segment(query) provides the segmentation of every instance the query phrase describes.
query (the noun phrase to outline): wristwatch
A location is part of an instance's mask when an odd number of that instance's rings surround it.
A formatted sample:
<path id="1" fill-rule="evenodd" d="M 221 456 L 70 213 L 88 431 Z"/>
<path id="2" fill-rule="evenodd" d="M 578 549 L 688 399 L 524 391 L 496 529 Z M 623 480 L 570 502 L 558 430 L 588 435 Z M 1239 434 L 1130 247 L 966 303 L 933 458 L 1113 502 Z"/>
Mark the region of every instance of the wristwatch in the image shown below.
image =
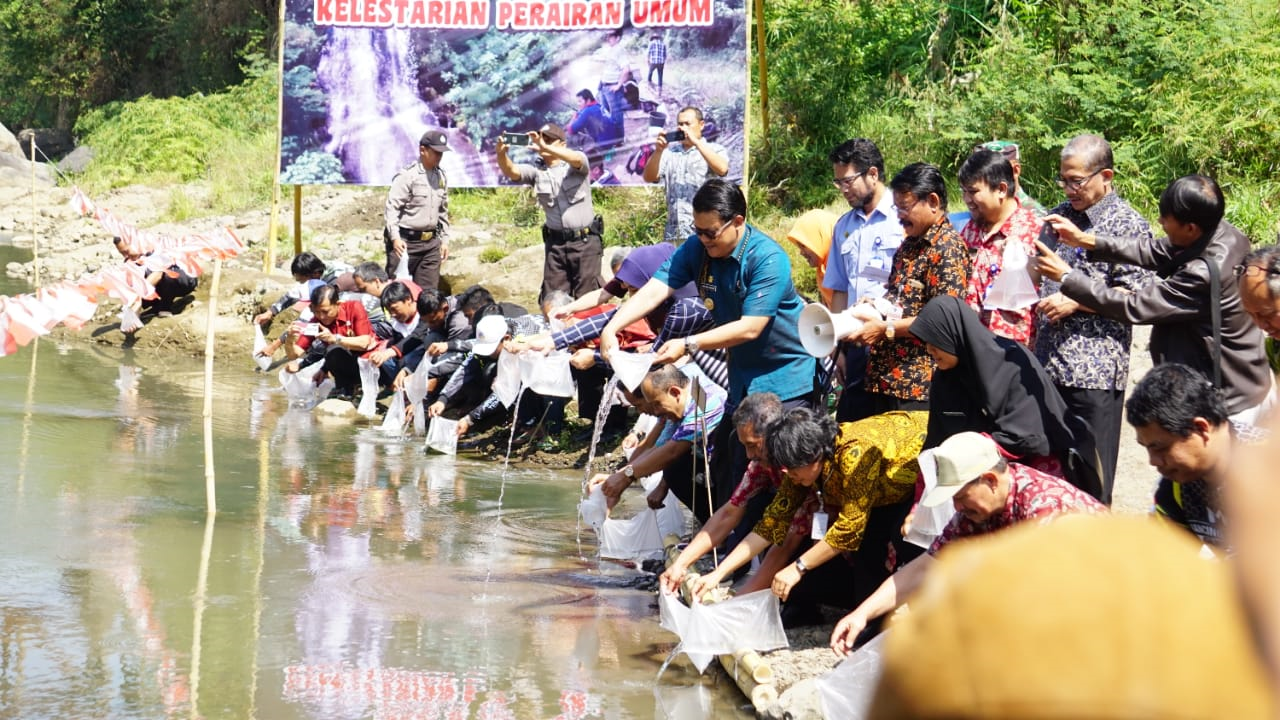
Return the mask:
<path id="1" fill-rule="evenodd" d="M 794 563 L 799 575 L 803 576 L 810 570 L 805 564 L 801 558 L 797 558 Z"/>
<path id="2" fill-rule="evenodd" d="M 699 350 L 699 344 L 695 338 L 690 337 L 685 340 L 685 354 L 691 355 Z"/>
<path id="3" fill-rule="evenodd" d="M 635 475 L 635 470 L 633 466 L 628 463 L 622 470 L 622 474 L 629 479 L 633 479 Z"/>
<path id="4" fill-rule="evenodd" d="M 896 332 L 893 319 L 886 322 L 885 336 L 887 339 L 894 340 Z"/>

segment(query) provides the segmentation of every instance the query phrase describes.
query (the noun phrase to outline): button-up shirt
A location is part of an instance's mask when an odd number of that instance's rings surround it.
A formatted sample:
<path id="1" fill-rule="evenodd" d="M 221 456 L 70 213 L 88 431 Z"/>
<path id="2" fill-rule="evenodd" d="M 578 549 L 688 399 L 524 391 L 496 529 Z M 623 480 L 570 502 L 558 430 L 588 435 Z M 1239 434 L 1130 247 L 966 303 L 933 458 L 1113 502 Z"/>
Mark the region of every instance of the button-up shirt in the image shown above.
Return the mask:
<path id="1" fill-rule="evenodd" d="M 949 221 L 944 219 L 928 229 L 921 237 L 905 239 L 895 255 L 887 290 L 887 298 L 901 309 L 905 318 L 915 318 L 929 300 L 942 294 L 959 297 L 963 294 L 969 275 L 969 259 L 966 247 Z M 934 364 L 923 343 L 908 333 L 901 333 L 891 340 L 887 337 L 872 345 L 868 352 L 867 384 L 870 391 L 905 400 L 927 401 Z"/>
<path id="2" fill-rule="evenodd" d="M 747 317 L 769 317 L 766 328 L 754 339 L 729 348 L 729 403 L 733 406 L 750 392 L 773 392 L 786 401 L 801 397 L 812 391 L 815 372 L 814 358 L 806 352 L 799 338 L 799 316 L 804 303 L 795 289 L 791 276 L 791 263 L 785 251 L 771 238 L 748 223 L 739 243 L 727 258 L 710 258 L 701 242 L 685 242 L 653 277 L 670 288 L 677 288 L 696 281 L 700 297 L 709 308 L 717 327 Z"/>
<path id="3" fill-rule="evenodd" d="M 683 143 L 674 143 L 667 146 L 660 158 L 658 179 L 664 186 L 667 205 L 667 220 L 665 228 L 665 239 L 678 245 L 693 235 L 693 220 L 692 197 L 707 180 L 718 176 L 710 168 L 704 156 L 697 147 L 684 148 Z M 709 152 L 727 159 L 727 150 L 721 144 L 705 141 Z"/>
<path id="4" fill-rule="evenodd" d="M 1035 350 L 1038 359 L 1056 385 L 1080 389 L 1122 390 L 1126 387 L 1132 331 L 1131 324 L 1081 310 L 1055 323 L 1042 316 L 1038 318 Z M 1150 242 L 1153 232 L 1147 221 L 1115 193 L 1111 192 L 1083 212 L 1074 210 L 1068 202 L 1060 205 L 1051 211 L 1068 219 L 1084 232 L 1099 233 Z M 1132 264 L 1094 260 L 1090 252 L 1060 244 L 1055 253 L 1070 265 L 1073 271 L 1109 287 L 1121 288 L 1132 292 L 1140 290 L 1154 281 L 1154 273 Z M 1046 279 L 1041 286 L 1041 298 L 1060 292 L 1061 283 Z"/>
<path id="5" fill-rule="evenodd" d="M 1011 461 L 1007 467 L 1012 479 L 1006 505 L 982 523 L 973 522 L 957 511 L 927 552 L 933 555 L 951 541 L 989 533 L 1023 522 L 1032 521 L 1044 522 L 1062 514 L 1071 513 L 1093 514 L 1107 512 L 1107 507 L 1091 496 L 1062 479 Z"/>
<path id="6" fill-rule="evenodd" d="M 863 297 L 883 297 L 895 253 L 903 240 L 904 230 L 898 221 L 891 194 L 886 188 L 879 202 L 868 216 L 861 207 L 852 209 L 837 220 L 832 239 L 832 251 L 828 256 L 823 286 L 833 291 L 846 293 L 849 306 Z"/>
<path id="7" fill-rule="evenodd" d="M 399 229 L 436 232 L 435 238 L 443 245 L 448 245 L 449 236 L 448 194 L 446 176 L 440 167 L 428 171 L 419 163 L 414 163 L 398 173 L 393 180 L 385 203 L 384 218 L 387 231 L 393 240 L 399 238 Z"/>
<path id="8" fill-rule="evenodd" d="M 776 545 L 782 544 L 798 512 L 809 508 L 808 515 L 811 520 L 814 509 L 820 506 L 830 515 L 831 523 L 823 538 L 828 545 L 840 551 L 857 551 L 864 536 L 871 511 L 875 508 L 907 502 L 912 498 L 919 469 L 917 459 L 925 437 L 928 412 L 889 412 L 854 422 L 841 424 L 833 458 L 825 462 L 816 483 L 811 487 L 800 486 L 785 475 L 777 494 L 755 529 L 756 533 Z M 817 500 L 809 505 L 805 502 L 811 497 Z"/>
<path id="9" fill-rule="evenodd" d="M 1034 305 L 1020 310 L 985 310 L 984 305 L 988 292 L 1003 269 L 1003 253 L 1009 241 L 1021 245 L 1029 258 L 1036 256 L 1034 241 L 1039 237 L 1043 222 L 1031 209 L 1020 206 L 995 231 L 990 233 L 975 220 L 971 220 L 959 233 L 971 252 L 971 269 L 965 300 L 981 317 L 984 325 L 997 335 L 1015 340 L 1031 347 L 1034 339 Z"/>
<path id="10" fill-rule="evenodd" d="M 576 230 L 588 227 L 594 219 L 594 213 L 590 190 L 589 167 L 584 161 L 581 171 L 566 161 L 561 161 L 544 169 L 526 164 L 515 164 L 521 183 L 533 186 L 539 206 L 544 210 L 547 227 L 556 230 Z"/>

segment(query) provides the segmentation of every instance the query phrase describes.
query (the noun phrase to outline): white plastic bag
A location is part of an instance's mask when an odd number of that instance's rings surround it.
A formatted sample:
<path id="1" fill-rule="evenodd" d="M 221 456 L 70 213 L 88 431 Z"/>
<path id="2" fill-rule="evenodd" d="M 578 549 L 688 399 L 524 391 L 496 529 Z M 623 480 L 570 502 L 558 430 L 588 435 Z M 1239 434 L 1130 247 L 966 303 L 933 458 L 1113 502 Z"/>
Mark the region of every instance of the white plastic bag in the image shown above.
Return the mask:
<path id="1" fill-rule="evenodd" d="M 519 395 L 521 384 L 521 362 L 518 355 L 504 351 L 500 353 L 495 379 L 491 389 L 506 408 L 510 408 Z"/>
<path id="2" fill-rule="evenodd" d="M 457 447 L 457 421 L 445 419 L 441 415 L 431 418 L 427 431 L 426 447 L 448 455 L 455 455 Z"/>
<path id="3" fill-rule="evenodd" d="M 428 393 L 429 372 L 425 365 L 420 365 L 417 372 L 412 373 L 404 384 L 403 388 L 405 396 L 406 408 L 412 407 L 414 431 L 415 435 L 423 435 L 426 431 L 426 415 L 424 405 L 424 399 Z"/>
<path id="4" fill-rule="evenodd" d="M 656 353 L 633 353 L 618 351 L 611 354 L 610 365 L 622 384 L 631 392 L 635 392 L 649 371 Z"/>
<path id="5" fill-rule="evenodd" d="M 703 672 L 716 656 L 749 649 L 761 652 L 789 646 L 781 621 L 779 600 L 770 590 L 766 589 L 713 604 L 695 603 L 692 608 L 685 606 L 675 593 L 660 592 L 660 625 L 682 638 L 677 651 L 686 653 L 699 672 Z"/>
<path id="6" fill-rule="evenodd" d="M 655 512 L 647 507 L 629 520 L 606 518 L 599 529 L 600 557 L 624 560 L 637 560 L 654 559 L 662 557 L 664 550 L 662 539 Z"/>
<path id="7" fill-rule="evenodd" d="M 382 433 L 389 437 L 399 437 L 404 435 L 405 413 L 405 392 L 401 390 L 392 395 L 381 428 Z"/>
<path id="8" fill-rule="evenodd" d="M 579 503 L 578 509 L 583 522 L 598 532 L 600 531 L 608 516 L 607 501 L 603 494 L 603 488 L 601 484 L 593 485 L 587 498 Z"/>
<path id="9" fill-rule="evenodd" d="M 920 504 L 916 505 L 909 530 L 904 539 L 908 542 L 927 549 L 955 515 L 954 506 L 950 503 L 944 503 L 931 509 Z M 924 483 L 926 496 L 936 485 L 936 463 L 933 449 L 921 453 L 917 460 Z"/>
<path id="10" fill-rule="evenodd" d="M 362 357 L 357 360 L 362 391 L 362 397 L 356 412 L 363 417 L 370 418 L 376 415 L 379 369 L 367 359 Z"/>
<path id="11" fill-rule="evenodd" d="M 265 371 L 269 368 L 273 361 L 272 357 L 264 354 L 268 343 L 260 324 L 254 323 L 255 329 L 255 337 L 253 347 L 253 358 L 259 370 Z"/>
<path id="12" fill-rule="evenodd" d="M 131 333 L 141 329 L 143 325 L 137 312 L 130 306 L 124 304 L 119 315 L 120 321 L 120 331 L 124 333 Z"/>
<path id="13" fill-rule="evenodd" d="M 290 404 L 310 408 L 328 396 L 335 384 L 331 377 L 326 377 L 324 381 L 317 386 L 314 381 L 315 377 L 322 369 L 322 363 L 317 362 L 300 370 L 296 373 L 289 373 L 285 368 L 281 368 L 278 377 L 290 400 Z"/>
<path id="14" fill-rule="evenodd" d="M 409 256 L 407 250 L 400 256 L 393 275 L 393 280 L 408 280 L 412 279 L 408 268 Z"/>
<path id="15" fill-rule="evenodd" d="M 817 682 L 823 717 L 829 720 L 862 720 L 868 713 L 883 667 L 883 644 L 887 630 L 860 647 L 832 670 L 819 678 Z"/>
<path id="16" fill-rule="evenodd" d="M 549 397 L 573 397 L 574 387 L 570 366 L 570 354 L 562 351 L 555 351 L 544 356 L 537 353 L 527 352 L 519 354 L 520 378 L 523 385 L 538 394 Z"/>
<path id="17" fill-rule="evenodd" d="M 663 506 L 653 511 L 656 516 L 660 537 L 665 537 L 672 534 L 683 537 L 687 531 L 687 523 L 684 512 L 678 499 L 669 489 L 663 501 Z M 657 485 L 661 481 L 662 473 L 658 472 L 641 479 L 641 484 L 646 494 L 650 493 Z"/>
<path id="18" fill-rule="evenodd" d="M 983 303 L 984 310 L 1001 310 L 1018 311 L 1036 304 L 1039 300 L 1039 296 L 1028 270 L 1029 258 L 1024 248 L 1016 242 L 1007 242 L 1003 252 L 1000 272 L 988 290 Z"/>

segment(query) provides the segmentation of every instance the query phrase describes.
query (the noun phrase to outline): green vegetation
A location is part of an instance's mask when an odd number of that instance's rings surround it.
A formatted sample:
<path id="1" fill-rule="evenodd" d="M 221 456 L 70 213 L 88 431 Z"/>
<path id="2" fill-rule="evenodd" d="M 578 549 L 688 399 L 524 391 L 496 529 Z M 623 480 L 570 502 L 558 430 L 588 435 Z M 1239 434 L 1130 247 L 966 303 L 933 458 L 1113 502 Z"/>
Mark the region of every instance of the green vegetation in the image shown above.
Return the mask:
<path id="1" fill-rule="evenodd" d="M 506 249 L 498 247 L 488 247 L 481 251 L 479 258 L 480 263 L 498 263 L 509 255 Z"/>
<path id="2" fill-rule="evenodd" d="M 269 202 L 274 174 L 276 79 L 273 67 L 259 59 L 248 70 L 251 78 L 221 93 L 159 99 L 147 97 L 128 103 L 114 103 L 86 112 L 75 127 L 78 135 L 97 151 L 97 158 L 76 181 L 91 190 L 99 191 L 133 183 L 156 185 L 204 180 L 212 186 L 207 211 L 228 212 Z M 189 218 L 197 208 L 179 211 Z"/>
<path id="3" fill-rule="evenodd" d="M 751 206 L 757 214 L 791 213 L 832 200 L 826 153 L 840 141 L 859 136 L 874 139 L 884 152 L 889 173 L 912 161 L 933 161 L 950 175 L 977 142 L 995 138 L 1018 140 L 1023 150 L 1024 186 L 1049 206 L 1062 197 L 1056 185 L 1057 154 L 1067 139 L 1083 131 L 1103 134 L 1116 148 L 1118 190 L 1151 220 L 1159 194 L 1171 179 L 1196 171 L 1216 176 L 1228 195 L 1228 217 L 1258 241 L 1275 238 L 1280 207 L 1280 184 L 1273 180 L 1280 162 L 1280 52 L 1273 40 L 1280 28 L 1280 11 L 1266 0 L 1015 0 L 1011 2 L 888 0 L 780 0 L 765 4 L 770 68 L 770 127 L 766 138 L 754 121 L 752 168 L 756 187 Z"/>

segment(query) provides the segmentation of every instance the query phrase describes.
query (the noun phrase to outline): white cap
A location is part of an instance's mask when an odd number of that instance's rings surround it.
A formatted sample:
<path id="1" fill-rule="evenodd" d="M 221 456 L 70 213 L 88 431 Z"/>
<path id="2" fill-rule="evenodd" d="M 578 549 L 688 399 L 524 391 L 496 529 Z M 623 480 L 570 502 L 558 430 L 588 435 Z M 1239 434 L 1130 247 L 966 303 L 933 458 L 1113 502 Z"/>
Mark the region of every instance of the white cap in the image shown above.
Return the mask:
<path id="1" fill-rule="evenodd" d="M 921 506 L 936 507 L 950 500 L 963 486 L 993 468 L 1001 458 L 997 444 L 990 438 L 977 432 L 963 432 L 949 437 L 933 451 L 937 469 L 937 484 L 921 499 Z"/>
<path id="2" fill-rule="evenodd" d="M 491 355 L 507 335 L 508 329 L 505 317 L 496 314 L 483 317 L 476 327 L 476 340 L 473 346 L 473 352 L 478 355 Z"/>

